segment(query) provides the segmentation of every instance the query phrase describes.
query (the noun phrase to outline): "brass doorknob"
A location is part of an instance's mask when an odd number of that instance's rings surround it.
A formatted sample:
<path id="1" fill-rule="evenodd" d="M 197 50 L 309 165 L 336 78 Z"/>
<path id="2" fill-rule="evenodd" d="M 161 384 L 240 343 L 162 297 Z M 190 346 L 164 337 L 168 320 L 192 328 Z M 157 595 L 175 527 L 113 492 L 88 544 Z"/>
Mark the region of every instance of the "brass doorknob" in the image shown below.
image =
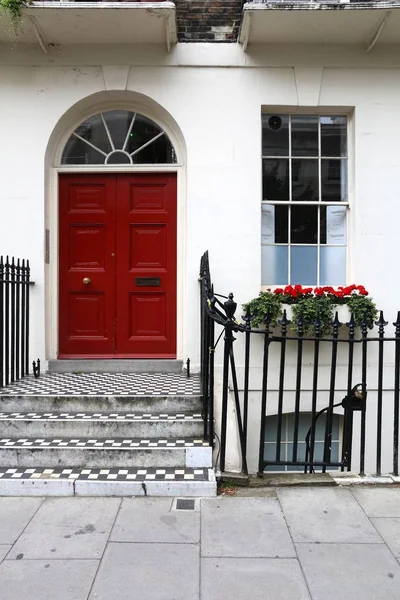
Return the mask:
<path id="1" fill-rule="evenodd" d="M 90 284 L 91 283 L 91 279 L 88 277 L 84 277 L 82 281 L 83 284 L 86 285 Z"/>

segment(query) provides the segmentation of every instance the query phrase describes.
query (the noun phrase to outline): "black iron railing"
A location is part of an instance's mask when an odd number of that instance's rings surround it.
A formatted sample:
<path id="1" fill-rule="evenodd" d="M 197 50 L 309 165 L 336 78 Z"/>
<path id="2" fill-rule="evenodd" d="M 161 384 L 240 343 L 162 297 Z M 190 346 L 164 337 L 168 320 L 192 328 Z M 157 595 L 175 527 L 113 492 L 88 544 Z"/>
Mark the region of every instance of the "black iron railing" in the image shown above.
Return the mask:
<path id="1" fill-rule="evenodd" d="M 247 473 L 249 436 L 258 438 L 258 474 L 263 474 L 267 469 L 280 470 L 325 471 L 329 469 L 351 470 L 355 445 L 357 449 L 357 464 L 359 473 L 364 476 L 366 452 L 373 456 L 376 475 L 381 475 L 383 455 L 390 455 L 393 474 L 399 474 L 400 329 L 400 311 L 394 325 L 394 335 L 386 336 L 388 325 L 381 312 L 374 331 L 369 329 L 366 320 L 356 325 L 353 315 L 345 326 L 339 322 L 337 312 L 332 325 L 332 334 L 328 337 L 320 335 L 321 324 L 318 320 L 312 324 L 313 335 L 304 335 L 308 329 L 300 316 L 294 333 L 285 312 L 278 325 L 272 323 L 267 315 L 264 329 L 251 328 L 252 316 L 248 311 L 239 322 L 235 316 L 237 306 L 231 293 L 228 297 L 215 294 L 211 278 L 207 251 L 201 259 L 200 275 L 201 287 L 201 366 L 205 423 L 205 434 L 212 445 L 214 438 L 214 409 L 215 352 L 219 342 L 223 340 L 222 375 L 222 397 L 220 401 L 220 471 L 225 471 L 227 444 L 227 422 L 229 402 L 233 402 L 242 459 L 242 472 Z M 336 440 L 335 457 L 333 451 L 333 420 L 339 415 L 342 423 L 340 440 Z M 259 360 L 261 379 L 250 386 L 250 375 L 254 373 L 254 359 Z M 240 350 L 240 364 L 237 368 L 234 348 L 235 340 Z M 367 448 L 367 390 L 370 416 Z M 249 426 L 249 406 L 251 402 L 253 411 L 252 426 Z M 291 424 L 289 441 L 286 418 L 289 413 Z M 254 405 L 259 409 L 258 420 L 254 421 Z M 304 436 L 304 415 L 308 420 Z M 268 438 L 269 453 L 264 452 Z M 216 326 L 222 328 L 216 337 Z"/>
<path id="2" fill-rule="evenodd" d="M 30 294 L 30 269 L 28 261 L 6 257 L 0 256 L 0 388 L 23 377 L 29 373 L 29 316 Z"/>

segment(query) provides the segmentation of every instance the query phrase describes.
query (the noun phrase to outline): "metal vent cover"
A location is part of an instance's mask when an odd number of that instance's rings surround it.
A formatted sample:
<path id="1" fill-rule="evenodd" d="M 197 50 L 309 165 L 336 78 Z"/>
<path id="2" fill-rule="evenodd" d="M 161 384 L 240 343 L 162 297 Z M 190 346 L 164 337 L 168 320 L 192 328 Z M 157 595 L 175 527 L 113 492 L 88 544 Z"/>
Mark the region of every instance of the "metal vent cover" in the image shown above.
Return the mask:
<path id="1" fill-rule="evenodd" d="M 181 511 L 196 511 L 199 509 L 197 500 L 192 498 L 176 498 L 173 503 L 172 508 L 172 510 Z"/>

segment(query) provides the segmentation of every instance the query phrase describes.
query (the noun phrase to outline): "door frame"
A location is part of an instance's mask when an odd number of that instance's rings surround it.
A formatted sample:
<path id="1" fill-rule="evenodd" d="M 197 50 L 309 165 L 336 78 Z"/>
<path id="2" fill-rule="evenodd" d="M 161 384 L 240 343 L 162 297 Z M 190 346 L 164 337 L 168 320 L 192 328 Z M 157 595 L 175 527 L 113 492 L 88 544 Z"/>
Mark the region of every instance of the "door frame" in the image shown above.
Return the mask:
<path id="1" fill-rule="evenodd" d="M 120 166 L 104 168 L 104 165 L 85 167 L 67 166 L 50 168 L 48 186 L 48 199 L 45 218 L 46 225 L 45 238 L 45 265 L 46 271 L 45 284 L 46 306 L 46 360 L 58 359 L 59 341 L 58 337 L 59 327 L 58 277 L 59 271 L 59 254 L 58 250 L 59 240 L 58 222 L 59 218 L 59 174 L 69 173 L 82 175 L 92 173 L 103 174 L 134 173 L 176 173 L 177 181 L 177 277 L 176 298 L 177 344 L 176 342 L 177 359 L 184 359 L 183 353 L 186 346 L 185 332 L 185 286 L 186 224 L 186 206 L 184 200 L 186 196 L 186 189 L 185 166 L 177 164 L 161 166 L 154 165 L 144 166 Z"/>

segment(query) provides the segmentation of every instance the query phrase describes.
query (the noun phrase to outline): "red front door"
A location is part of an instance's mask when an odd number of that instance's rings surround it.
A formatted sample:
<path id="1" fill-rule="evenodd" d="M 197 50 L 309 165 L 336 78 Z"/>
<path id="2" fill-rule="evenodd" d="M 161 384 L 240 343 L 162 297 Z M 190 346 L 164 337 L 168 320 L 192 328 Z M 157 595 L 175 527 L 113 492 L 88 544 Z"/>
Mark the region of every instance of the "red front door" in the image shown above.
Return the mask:
<path id="1" fill-rule="evenodd" d="M 172 358 L 176 356 L 176 174 L 96 175 L 60 175 L 59 214 L 59 357 L 130 357 L 144 358 L 149 357 Z"/>

